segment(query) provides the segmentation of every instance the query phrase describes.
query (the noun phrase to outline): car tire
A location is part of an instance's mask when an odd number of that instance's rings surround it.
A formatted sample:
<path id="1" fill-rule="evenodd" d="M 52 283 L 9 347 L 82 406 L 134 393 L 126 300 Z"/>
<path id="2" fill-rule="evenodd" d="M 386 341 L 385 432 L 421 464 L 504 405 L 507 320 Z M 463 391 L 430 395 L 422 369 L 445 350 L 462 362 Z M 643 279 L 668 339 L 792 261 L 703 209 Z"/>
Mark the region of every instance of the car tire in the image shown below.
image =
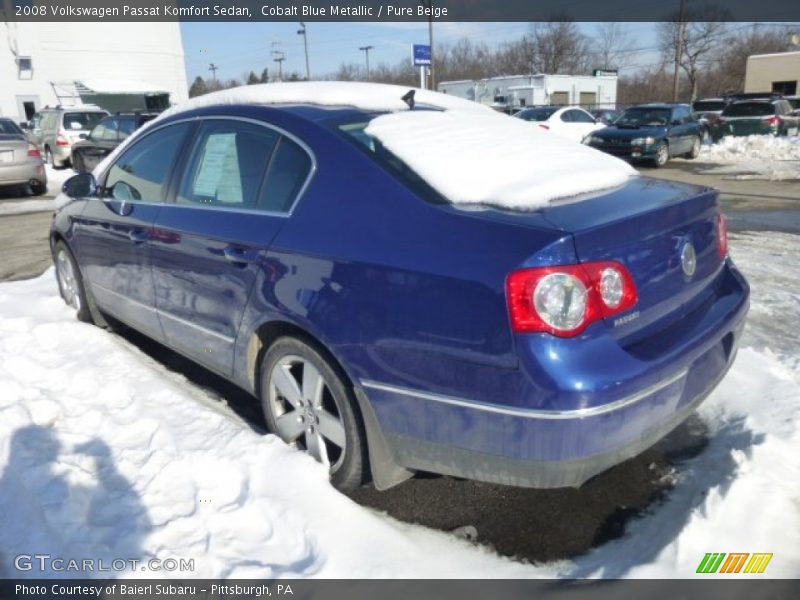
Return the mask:
<path id="1" fill-rule="evenodd" d="M 700 154 L 702 146 L 702 141 L 700 137 L 696 137 L 693 142 L 692 149 L 685 156 L 685 158 L 690 159 L 696 159 Z"/>
<path id="2" fill-rule="evenodd" d="M 264 354 L 261 362 L 260 387 L 261 404 L 269 430 L 289 444 L 309 454 L 316 460 L 328 466 L 331 484 L 342 492 L 352 491 L 365 482 L 368 471 L 366 436 L 352 387 L 346 377 L 328 354 L 309 341 L 294 337 L 281 337 L 274 342 Z"/>
<path id="3" fill-rule="evenodd" d="M 63 241 L 59 241 L 54 245 L 53 256 L 60 295 L 67 305 L 72 307 L 76 312 L 76 316 L 78 320 L 89 323 L 93 323 L 92 312 L 79 268 L 72 253 Z"/>
<path id="4" fill-rule="evenodd" d="M 669 159 L 669 148 L 667 143 L 662 141 L 657 144 L 655 157 L 653 160 L 653 164 L 655 168 L 660 168 L 664 166 Z"/>

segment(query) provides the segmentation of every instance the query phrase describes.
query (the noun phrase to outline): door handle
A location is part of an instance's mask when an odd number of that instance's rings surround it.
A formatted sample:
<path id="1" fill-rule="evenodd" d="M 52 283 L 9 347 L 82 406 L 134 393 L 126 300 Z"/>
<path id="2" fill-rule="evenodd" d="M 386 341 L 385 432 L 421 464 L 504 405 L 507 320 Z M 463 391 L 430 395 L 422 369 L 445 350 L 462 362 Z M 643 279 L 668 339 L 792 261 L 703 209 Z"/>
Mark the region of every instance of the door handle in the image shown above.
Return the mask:
<path id="1" fill-rule="evenodd" d="M 146 242 L 149 238 L 149 231 L 144 229 L 131 229 L 128 233 L 128 238 L 135 243 L 140 244 Z"/>
<path id="2" fill-rule="evenodd" d="M 237 246 L 229 245 L 224 248 L 223 253 L 226 259 L 234 263 L 252 263 L 257 261 L 259 256 L 259 251 L 256 249 L 244 248 Z"/>

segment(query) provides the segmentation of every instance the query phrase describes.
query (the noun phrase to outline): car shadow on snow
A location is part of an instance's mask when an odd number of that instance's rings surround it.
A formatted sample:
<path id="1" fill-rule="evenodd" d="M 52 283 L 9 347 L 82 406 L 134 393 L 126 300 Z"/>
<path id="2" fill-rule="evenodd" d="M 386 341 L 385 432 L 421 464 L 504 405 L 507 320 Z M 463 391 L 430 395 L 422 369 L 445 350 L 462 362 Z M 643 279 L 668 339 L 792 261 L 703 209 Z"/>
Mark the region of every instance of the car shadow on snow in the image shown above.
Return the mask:
<path id="1" fill-rule="evenodd" d="M 633 567 L 650 562 L 680 532 L 693 512 L 704 502 L 706 490 L 719 486 L 722 494 L 735 475 L 736 465 L 730 456 L 732 449 L 746 450 L 758 441 L 740 420 L 721 425 L 711 437 L 707 425 L 695 414 L 649 450 L 591 479 L 579 489 L 566 488 L 547 490 L 525 489 L 423 473 L 387 491 L 379 492 L 367 484 L 349 496 L 360 505 L 385 513 L 398 520 L 448 532 L 471 526 L 477 530 L 477 543 L 491 548 L 502 555 L 534 563 L 575 558 L 575 564 L 568 577 L 581 578 L 602 570 L 605 577 L 620 577 Z M 122 327 L 117 332 L 151 357 L 221 399 L 257 433 L 266 429 L 260 406 L 251 395 L 186 358 L 132 330 Z M 619 543 L 612 562 L 605 550 Z"/>
<path id="2" fill-rule="evenodd" d="M 74 577 L 83 572 L 78 568 L 90 559 L 98 569 L 101 563 L 107 567 L 120 559 L 129 567 L 129 559 L 143 561 L 144 552 L 142 543 L 153 527 L 140 497 L 128 480 L 118 470 L 110 449 L 102 440 L 95 438 L 70 446 L 60 441 L 53 429 L 36 425 L 29 425 L 16 430 L 11 437 L 7 463 L 0 479 L 0 513 L 2 524 L 3 549 L 0 553 L 0 577 L 9 578 L 34 577 Z M 31 556 L 45 552 L 53 559 L 63 559 L 64 563 L 42 562 Z M 77 561 L 74 568 L 69 565 L 70 560 Z"/>

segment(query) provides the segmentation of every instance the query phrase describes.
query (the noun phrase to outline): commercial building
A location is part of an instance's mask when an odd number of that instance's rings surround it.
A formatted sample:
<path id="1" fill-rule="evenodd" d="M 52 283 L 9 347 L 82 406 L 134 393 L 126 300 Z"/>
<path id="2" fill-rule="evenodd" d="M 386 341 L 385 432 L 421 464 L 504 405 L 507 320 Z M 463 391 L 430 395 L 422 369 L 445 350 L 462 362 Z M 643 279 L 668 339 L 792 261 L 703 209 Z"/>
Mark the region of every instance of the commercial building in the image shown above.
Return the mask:
<path id="1" fill-rule="evenodd" d="M 616 72 L 596 71 L 596 75 L 555 75 L 541 74 L 525 76 L 506 76 L 479 80 L 443 81 L 438 86 L 439 91 L 500 108 L 516 108 L 533 105 L 578 105 L 589 109 L 596 108 L 615 108 L 617 99 L 617 84 L 618 78 Z"/>
<path id="2" fill-rule="evenodd" d="M 165 103 L 182 101 L 188 97 L 180 25 L 176 22 L 123 23 L 119 22 L 88 23 L 83 22 L 40 23 L 7 21 L 0 24 L 0 115 L 10 117 L 17 121 L 26 121 L 37 111 L 46 106 L 95 103 L 110 111 L 161 108 Z"/>
<path id="3" fill-rule="evenodd" d="M 750 55 L 746 63 L 745 92 L 776 92 L 791 95 L 800 94 L 800 51 L 757 55 Z"/>

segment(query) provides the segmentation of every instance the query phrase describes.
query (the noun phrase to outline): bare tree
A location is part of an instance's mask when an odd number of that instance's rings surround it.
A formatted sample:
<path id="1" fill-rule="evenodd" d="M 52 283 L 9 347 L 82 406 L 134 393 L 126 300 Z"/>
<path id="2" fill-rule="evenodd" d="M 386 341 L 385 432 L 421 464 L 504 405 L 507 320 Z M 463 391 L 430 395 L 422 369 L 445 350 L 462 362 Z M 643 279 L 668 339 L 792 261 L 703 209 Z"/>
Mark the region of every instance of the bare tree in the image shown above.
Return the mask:
<path id="1" fill-rule="evenodd" d="M 679 64 L 686 76 L 690 90 L 690 99 L 694 100 L 697 96 L 699 80 L 703 72 L 709 70 L 715 63 L 719 52 L 728 34 L 728 25 L 724 21 L 728 13 L 726 9 L 709 6 L 700 10 L 686 13 L 685 20 L 659 23 L 658 35 L 662 56 L 665 62 L 673 62 L 677 53 L 677 49 L 681 48 Z"/>
<path id="2" fill-rule="evenodd" d="M 597 33 L 593 41 L 592 56 L 595 66 L 602 69 L 620 69 L 630 65 L 630 55 L 634 45 L 630 32 L 626 26 L 616 22 L 606 22 L 599 26 Z"/>
<path id="3" fill-rule="evenodd" d="M 534 24 L 530 35 L 529 42 L 531 53 L 531 73 L 561 74 L 584 74 L 589 70 L 590 58 L 591 54 L 588 40 L 580 31 L 575 23 L 570 21 L 548 21 Z"/>

